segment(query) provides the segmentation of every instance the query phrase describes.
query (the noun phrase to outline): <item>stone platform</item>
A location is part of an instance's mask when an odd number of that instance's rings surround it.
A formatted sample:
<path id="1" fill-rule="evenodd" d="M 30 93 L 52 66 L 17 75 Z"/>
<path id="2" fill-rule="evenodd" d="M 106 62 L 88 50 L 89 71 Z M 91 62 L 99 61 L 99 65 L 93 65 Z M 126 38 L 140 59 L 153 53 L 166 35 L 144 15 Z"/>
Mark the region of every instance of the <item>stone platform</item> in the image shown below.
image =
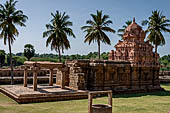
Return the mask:
<path id="1" fill-rule="evenodd" d="M 61 89 L 60 86 L 54 85 L 55 86 L 42 85 L 38 85 L 38 87 L 37 91 L 33 91 L 33 87 L 28 85 L 28 87 L 24 87 L 21 85 L 1 85 L 0 88 L 0 92 L 6 95 L 14 100 L 18 103 L 20 104 L 25 103 L 29 103 L 42 102 L 55 101 L 68 100 L 83 99 L 88 98 L 88 91 L 86 90 L 72 90 L 66 87 L 65 89 Z"/>

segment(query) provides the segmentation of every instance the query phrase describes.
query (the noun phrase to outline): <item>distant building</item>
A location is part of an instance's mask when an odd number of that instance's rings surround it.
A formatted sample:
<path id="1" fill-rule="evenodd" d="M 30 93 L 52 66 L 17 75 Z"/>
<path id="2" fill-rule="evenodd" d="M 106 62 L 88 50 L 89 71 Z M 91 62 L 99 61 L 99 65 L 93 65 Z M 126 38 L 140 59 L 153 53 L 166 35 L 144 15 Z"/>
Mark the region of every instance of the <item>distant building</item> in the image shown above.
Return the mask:
<path id="1" fill-rule="evenodd" d="M 142 27 L 138 25 L 135 21 L 135 19 L 134 17 L 132 24 L 131 24 L 126 28 L 124 33 L 123 36 L 123 41 L 120 41 L 115 45 L 116 51 L 112 50 L 111 51 L 109 54 L 109 60 L 120 61 L 130 61 L 132 66 L 158 66 L 159 64 L 159 54 L 155 54 L 153 51 L 153 46 L 148 42 L 150 41 L 144 41 L 146 33 L 142 30 Z"/>

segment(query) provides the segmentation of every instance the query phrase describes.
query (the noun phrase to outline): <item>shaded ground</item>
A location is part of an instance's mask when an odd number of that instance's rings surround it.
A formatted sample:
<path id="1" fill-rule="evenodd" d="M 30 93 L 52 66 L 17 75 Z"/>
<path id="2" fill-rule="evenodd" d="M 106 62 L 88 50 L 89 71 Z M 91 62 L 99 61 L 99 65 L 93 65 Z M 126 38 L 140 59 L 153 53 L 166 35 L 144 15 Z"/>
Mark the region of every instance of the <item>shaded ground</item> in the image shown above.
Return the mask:
<path id="1" fill-rule="evenodd" d="M 167 90 L 165 91 L 150 93 L 133 94 L 115 95 L 113 97 L 113 113 L 167 113 L 170 108 L 170 85 L 166 84 L 165 86 L 165 84 L 161 86 Z M 0 94 L 0 113 L 87 113 L 88 108 L 88 101 L 87 99 L 79 100 L 66 101 L 50 102 L 41 103 L 27 104 L 18 104 L 4 95 Z M 104 98 L 100 98 L 94 99 L 94 103 L 102 103 L 106 104 L 107 102 L 107 97 L 102 97 Z"/>

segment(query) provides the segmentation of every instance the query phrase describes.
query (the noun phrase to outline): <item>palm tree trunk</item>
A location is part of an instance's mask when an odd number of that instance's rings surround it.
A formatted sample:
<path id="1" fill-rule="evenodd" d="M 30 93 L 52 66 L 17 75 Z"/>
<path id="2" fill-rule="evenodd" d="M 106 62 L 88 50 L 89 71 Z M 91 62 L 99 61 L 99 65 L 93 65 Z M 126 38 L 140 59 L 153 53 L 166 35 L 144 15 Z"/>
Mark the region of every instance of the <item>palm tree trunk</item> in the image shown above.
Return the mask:
<path id="1" fill-rule="evenodd" d="M 58 46 L 59 58 L 59 62 L 61 62 L 61 55 L 60 48 Z"/>
<path id="2" fill-rule="evenodd" d="M 11 74 L 11 85 L 15 84 L 14 83 L 14 76 L 13 68 L 13 64 L 12 60 L 13 62 L 12 58 L 11 45 L 10 41 L 10 37 L 8 37 L 8 41 L 9 49 L 10 56 L 10 60 Z"/>
<path id="3" fill-rule="evenodd" d="M 155 44 L 155 65 L 157 62 L 157 44 Z"/>
<path id="4" fill-rule="evenodd" d="M 100 60 L 100 40 L 98 40 L 98 56 Z"/>
<path id="5" fill-rule="evenodd" d="M 157 44 L 155 44 L 155 53 L 157 53 Z"/>

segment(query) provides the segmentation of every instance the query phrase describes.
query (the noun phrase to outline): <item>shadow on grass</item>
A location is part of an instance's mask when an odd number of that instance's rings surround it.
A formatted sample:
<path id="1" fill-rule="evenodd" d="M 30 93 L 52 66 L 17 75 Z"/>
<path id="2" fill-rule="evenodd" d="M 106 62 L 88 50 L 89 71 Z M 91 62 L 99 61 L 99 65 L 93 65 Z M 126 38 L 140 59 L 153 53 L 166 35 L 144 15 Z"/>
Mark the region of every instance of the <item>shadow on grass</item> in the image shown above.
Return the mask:
<path id="1" fill-rule="evenodd" d="M 164 91 L 150 92 L 143 93 L 139 93 L 125 94 L 127 93 L 123 94 L 115 94 L 115 96 L 113 92 L 113 98 L 127 98 L 136 97 L 149 96 L 147 95 L 154 96 L 170 96 L 170 91 L 169 87 L 170 89 L 170 84 L 169 83 L 167 84 L 166 82 L 165 84 L 161 84 L 161 87 L 164 88 Z"/>
<path id="2" fill-rule="evenodd" d="M 156 96 L 170 96 L 170 91 L 160 91 L 156 92 L 152 92 L 146 93 L 142 93 L 128 94 L 122 94 L 116 95 L 118 94 L 114 95 L 113 93 L 113 98 L 127 98 L 136 97 L 149 96 L 147 95 Z"/>

